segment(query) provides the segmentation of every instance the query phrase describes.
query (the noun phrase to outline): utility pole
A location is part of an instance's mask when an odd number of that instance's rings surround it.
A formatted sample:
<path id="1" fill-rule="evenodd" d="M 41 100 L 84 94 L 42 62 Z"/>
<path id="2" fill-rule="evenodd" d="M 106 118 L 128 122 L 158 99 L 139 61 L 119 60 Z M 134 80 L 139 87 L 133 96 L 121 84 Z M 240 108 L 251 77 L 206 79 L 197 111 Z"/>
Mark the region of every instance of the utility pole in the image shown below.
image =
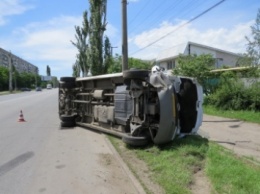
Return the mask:
<path id="1" fill-rule="evenodd" d="M 128 40 L 127 35 L 127 0 L 122 0 L 122 71 L 124 71 L 128 69 L 128 47 L 127 38 Z"/>
<path id="2" fill-rule="evenodd" d="M 117 47 L 112 47 L 111 45 L 110 50 L 111 48 L 110 53 L 113 58 L 113 49 L 115 48 L 119 48 Z"/>
<path id="3" fill-rule="evenodd" d="M 11 93 L 13 91 L 12 82 L 12 72 L 13 74 L 12 69 L 12 64 L 13 66 L 12 61 L 12 55 L 10 51 L 8 54 L 9 71 L 9 92 Z"/>

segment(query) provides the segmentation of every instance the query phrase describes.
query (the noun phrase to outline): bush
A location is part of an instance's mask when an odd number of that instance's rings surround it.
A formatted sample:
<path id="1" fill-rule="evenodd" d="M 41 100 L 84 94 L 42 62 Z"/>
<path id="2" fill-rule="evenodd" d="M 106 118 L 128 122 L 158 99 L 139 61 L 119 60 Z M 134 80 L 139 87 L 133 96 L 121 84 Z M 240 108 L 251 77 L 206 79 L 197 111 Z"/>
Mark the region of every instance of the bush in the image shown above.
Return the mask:
<path id="1" fill-rule="evenodd" d="M 212 105 L 218 108 L 225 110 L 249 110 L 260 111 L 260 82 L 253 83 L 253 84 L 247 87 L 245 85 L 243 82 L 236 78 L 228 78 L 230 79 L 225 79 L 225 84 L 223 78 L 219 88 L 214 93 L 210 95 L 205 97 L 204 103 L 207 105 Z"/>
<path id="2" fill-rule="evenodd" d="M 259 81 L 254 83 L 248 88 L 247 87 L 245 92 L 248 94 L 248 105 L 249 109 L 253 110 L 260 111 L 260 83 Z"/>

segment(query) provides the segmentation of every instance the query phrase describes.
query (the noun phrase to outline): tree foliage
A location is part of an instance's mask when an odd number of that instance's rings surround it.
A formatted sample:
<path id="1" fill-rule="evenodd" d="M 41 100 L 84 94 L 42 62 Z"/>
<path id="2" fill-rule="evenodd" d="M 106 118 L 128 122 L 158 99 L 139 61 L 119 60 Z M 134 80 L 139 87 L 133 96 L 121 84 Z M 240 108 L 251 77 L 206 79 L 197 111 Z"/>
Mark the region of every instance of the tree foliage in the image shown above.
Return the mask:
<path id="1" fill-rule="evenodd" d="M 79 76 L 82 71 L 83 76 L 87 76 L 90 69 L 92 75 L 96 75 L 103 74 L 107 73 L 108 69 L 112 62 L 111 49 L 111 45 L 108 37 L 103 38 L 106 27 L 106 8 L 107 0 L 89 0 L 90 8 L 89 12 L 90 14 L 89 19 L 86 10 L 83 15 L 83 27 L 75 26 L 76 34 L 75 36 L 77 41 L 72 43 L 78 50 L 77 59 L 72 68 L 73 70 L 73 76 Z"/>
<path id="2" fill-rule="evenodd" d="M 223 72 L 219 75 L 220 81 L 217 88 L 214 93 L 206 97 L 203 104 L 212 105 L 220 109 L 227 110 L 249 110 L 260 111 L 260 82 L 255 79 L 254 81 L 246 85 L 244 81 L 242 80 L 240 76 L 242 74 L 230 71 L 225 71 L 227 72 Z M 250 69 L 249 71 L 253 70 L 254 69 Z M 248 83 L 248 78 L 247 81 Z"/>
<path id="3" fill-rule="evenodd" d="M 51 76 L 51 70 L 49 66 L 50 65 L 47 65 L 46 70 L 46 72 L 47 76 Z"/>
<path id="4" fill-rule="evenodd" d="M 252 65 L 255 66 L 260 66 L 260 7 L 258 10 L 257 16 L 255 22 L 255 24 L 251 26 L 252 40 L 248 37 L 246 35 L 246 40 L 248 41 L 247 48 L 247 52 L 249 57 L 252 58 Z"/>
<path id="5" fill-rule="evenodd" d="M 88 59 L 88 45 L 87 40 L 89 33 L 89 28 L 88 15 L 87 11 L 84 11 L 83 14 L 83 18 L 82 27 L 78 26 L 75 26 L 76 36 L 75 34 L 76 42 L 71 41 L 71 42 L 78 50 L 77 58 L 75 63 L 73 66 L 73 76 L 78 76 L 80 75 L 80 71 L 82 72 L 83 76 L 87 76 L 89 70 Z"/>
<path id="6" fill-rule="evenodd" d="M 90 32 L 89 41 L 90 45 L 89 56 L 89 60 L 91 67 L 91 71 L 92 75 L 97 75 L 102 74 L 104 73 L 103 68 L 104 68 L 103 61 L 103 38 L 104 32 L 106 29 L 106 0 L 89 0 L 90 6 L 90 11 L 91 15 L 90 16 Z"/>
<path id="7" fill-rule="evenodd" d="M 239 55 L 241 56 L 238 58 L 237 65 L 241 67 L 250 66 L 253 64 L 253 58 L 248 55 L 250 54 L 244 53 Z"/>
<path id="8" fill-rule="evenodd" d="M 129 58 L 128 60 L 128 64 L 129 68 L 135 68 L 140 69 L 149 70 L 151 69 L 151 65 L 148 61 L 140 60 L 142 59 L 133 58 Z"/>
<path id="9" fill-rule="evenodd" d="M 214 67 L 215 61 L 215 59 L 209 54 L 203 54 L 198 56 L 194 54 L 192 55 L 184 56 L 186 55 L 180 55 L 177 59 L 177 63 L 178 61 L 177 67 L 173 69 L 173 74 L 176 75 L 180 75 L 184 76 L 193 77 L 197 79 L 200 84 L 202 84 L 205 93 L 207 94 L 212 90 L 211 85 L 213 84 L 209 83 L 209 78 L 211 78 L 211 75 L 210 70 Z"/>
<path id="10" fill-rule="evenodd" d="M 0 91 L 5 90 L 9 89 L 8 88 L 9 75 L 9 71 L 8 68 L 1 66 L 0 67 Z"/>
<path id="11" fill-rule="evenodd" d="M 103 70 L 102 70 L 104 74 L 108 72 L 108 68 L 112 65 L 113 62 L 111 50 L 111 44 L 108 37 L 106 35 L 104 43 L 104 61 Z"/>
<path id="12" fill-rule="evenodd" d="M 134 58 L 129 58 L 128 61 L 128 66 L 131 70 L 131 68 L 140 69 L 149 70 L 151 69 L 151 65 L 148 61 L 144 61 L 140 59 Z M 112 62 L 108 69 L 108 73 L 111 73 L 122 72 L 122 56 L 121 56 L 117 54 L 116 55 L 113 59 L 112 57 Z"/>
<path id="13" fill-rule="evenodd" d="M 13 75 L 12 86 L 16 86 L 12 88 L 18 88 L 26 87 L 31 88 L 36 86 L 36 84 L 39 85 L 41 85 L 41 77 L 37 74 L 22 72 L 24 73 L 20 73 L 13 68 Z M 5 67 L 1 66 L 0 67 L 0 91 L 8 90 L 9 84 L 9 69 Z"/>
<path id="14" fill-rule="evenodd" d="M 108 73 L 115 73 L 122 72 L 122 56 L 121 56 L 117 54 L 116 53 L 115 57 L 112 57 L 111 60 L 112 60 L 111 64 L 108 69 Z"/>
<path id="15" fill-rule="evenodd" d="M 215 59 L 209 54 L 203 54 L 198 56 L 194 54 L 192 55 L 184 56 L 186 55 L 180 55 L 177 59 L 178 64 L 176 68 L 173 69 L 173 73 L 176 75 L 181 75 L 185 76 L 194 77 L 198 79 L 198 81 L 202 81 L 203 79 L 208 77 L 209 73 L 209 72 L 213 67 L 215 63 Z"/>

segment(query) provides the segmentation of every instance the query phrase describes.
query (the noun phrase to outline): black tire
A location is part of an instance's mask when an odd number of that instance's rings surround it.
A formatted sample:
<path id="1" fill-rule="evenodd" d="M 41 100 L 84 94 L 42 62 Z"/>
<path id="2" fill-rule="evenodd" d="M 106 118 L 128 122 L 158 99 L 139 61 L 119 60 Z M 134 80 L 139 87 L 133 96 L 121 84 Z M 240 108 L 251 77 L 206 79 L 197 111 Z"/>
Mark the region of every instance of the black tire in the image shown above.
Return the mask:
<path id="1" fill-rule="evenodd" d="M 75 88 L 75 82 L 60 82 L 59 86 L 61 87 L 59 88 L 65 88 L 70 89 Z"/>
<path id="2" fill-rule="evenodd" d="M 133 70 L 128 70 L 123 72 L 123 78 L 126 79 L 137 79 L 139 80 L 146 81 L 146 78 L 149 76 L 150 72 L 151 71 L 145 70 L 141 70 L 131 69 Z"/>
<path id="3" fill-rule="evenodd" d="M 126 135 L 122 137 L 122 141 L 127 144 L 131 146 L 144 146 L 148 144 L 149 142 L 148 138 L 145 136 L 140 137 L 136 137 L 128 135 Z"/>
<path id="4" fill-rule="evenodd" d="M 61 121 L 66 122 L 75 122 L 75 116 L 73 115 L 74 116 L 70 115 L 61 115 L 60 118 Z"/>
<path id="5" fill-rule="evenodd" d="M 62 82 L 71 82 L 75 83 L 76 79 L 75 77 L 61 77 L 60 80 Z"/>
<path id="6" fill-rule="evenodd" d="M 63 122 L 63 120 L 60 124 L 61 128 L 70 128 L 75 127 L 76 123 L 75 125 L 75 122 Z"/>

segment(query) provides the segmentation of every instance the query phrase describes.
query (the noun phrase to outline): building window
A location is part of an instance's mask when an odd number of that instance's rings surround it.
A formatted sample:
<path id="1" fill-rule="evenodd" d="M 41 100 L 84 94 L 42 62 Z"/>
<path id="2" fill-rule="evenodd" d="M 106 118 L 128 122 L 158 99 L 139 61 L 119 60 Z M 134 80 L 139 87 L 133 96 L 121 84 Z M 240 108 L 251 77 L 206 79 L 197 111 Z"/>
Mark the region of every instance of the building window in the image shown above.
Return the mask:
<path id="1" fill-rule="evenodd" d="M 215 61 L 215 68 L 221 68 L 223 65 L 223 58 L 216 58 Z"/>
<path id="2" fill-rule="evenodd" d="M 167 69 L 171 69 L 175 68 L 175 60 L 169 60 L 171 61 L 167 61 Z"/>

